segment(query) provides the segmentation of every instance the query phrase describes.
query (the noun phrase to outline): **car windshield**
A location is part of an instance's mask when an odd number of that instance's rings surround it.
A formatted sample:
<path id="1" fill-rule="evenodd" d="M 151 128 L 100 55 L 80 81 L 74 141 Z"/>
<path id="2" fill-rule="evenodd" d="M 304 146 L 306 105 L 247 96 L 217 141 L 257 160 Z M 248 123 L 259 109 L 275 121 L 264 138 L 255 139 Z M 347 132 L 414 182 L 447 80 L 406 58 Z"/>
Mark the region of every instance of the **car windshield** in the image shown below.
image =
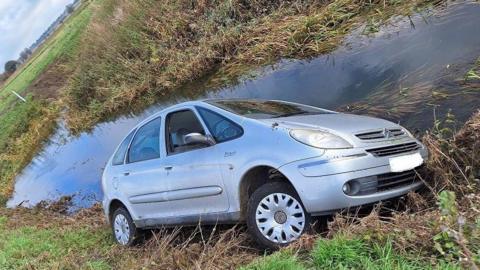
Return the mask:
<path id="1" fill-rule="evenodd" d="M 286 117 L 300 115 L 325 114 L 331 113 L 329 111 L 313 107 L 292 103 L 278 101 L 262 100 L 212 100 L 214 101 L 206 101 L 213 105 L 228 111 L 247 117 L 257 119 L 264 119 Z"/>

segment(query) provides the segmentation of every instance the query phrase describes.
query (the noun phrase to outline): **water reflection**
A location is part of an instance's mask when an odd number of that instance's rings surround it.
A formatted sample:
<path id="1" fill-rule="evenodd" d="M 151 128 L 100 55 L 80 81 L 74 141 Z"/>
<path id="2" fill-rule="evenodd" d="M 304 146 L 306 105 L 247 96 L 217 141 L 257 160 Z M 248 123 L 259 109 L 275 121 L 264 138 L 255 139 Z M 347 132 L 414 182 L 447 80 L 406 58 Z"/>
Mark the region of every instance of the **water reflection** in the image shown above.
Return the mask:
<path id="1" fill-rule="evenodd" d="M 440 106 L 437 111 L 452 108 L 458 119 L 465 120 L 478 105 L 478 91 L 467 97 L 460 93 L 463 86 L 458 81 L 480 54 L 480 5 L 473 3 L 463 3 L 448 8 L 426 18 L 418 15 L 411 20 L 403 18 L 392 22 L 373 38 L 359 35 L 361 29 L 347 38 L 344 46 L 331 54 L 308 61 L 281 61 L 274 66 L 265 68 L 257 79 L 245 81 L 235 86 L 218 89 L 204 89 L 201 83 L 196 83 L 179 91 L 176 97 L 151 107 L 139 115 L 127 115 L 110 122 L 99 124 L 89 133 L 84 133 L 77 137 L 70 137 L 62 124 L 49 143 L 17 179 L 14 195 L 7 205 L 32 205 L 46 199 L 55 199 L 62 195 L 80 194 L 74 198 L 74 204 L 79 207 L 87 207 L 101 197 L 100 182 L 101 173 L 106 161 L 118 143 L 134 125 L 152 113 L 170 104 L 185 100 L 201 98 L 256 98 L 289 100 L 321 107 L 376 115 L 403 123 L 411 128 L 424 129 L 431 126 L 433 122 L 432 106 Z M 432 99 L 432 91 L 443 91 L 456 94 L 449 99 Z"/>

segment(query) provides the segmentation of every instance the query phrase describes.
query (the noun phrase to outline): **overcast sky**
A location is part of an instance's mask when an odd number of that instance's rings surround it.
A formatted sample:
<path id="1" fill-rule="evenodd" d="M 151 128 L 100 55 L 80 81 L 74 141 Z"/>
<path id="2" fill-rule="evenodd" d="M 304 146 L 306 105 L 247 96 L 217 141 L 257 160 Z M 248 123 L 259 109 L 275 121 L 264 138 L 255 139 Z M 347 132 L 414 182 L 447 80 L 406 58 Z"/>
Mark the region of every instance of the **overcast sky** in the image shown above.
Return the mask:
<path id="1" fill-rule="evenodd" d="M 72 0 L 0 0 L 0 72 L 3 72 L 5 63 L 9 60 L 13 60 L 18 58 L 21 51 L 32 44 L 64 10 L 66 5 L 72 2 Z"/>

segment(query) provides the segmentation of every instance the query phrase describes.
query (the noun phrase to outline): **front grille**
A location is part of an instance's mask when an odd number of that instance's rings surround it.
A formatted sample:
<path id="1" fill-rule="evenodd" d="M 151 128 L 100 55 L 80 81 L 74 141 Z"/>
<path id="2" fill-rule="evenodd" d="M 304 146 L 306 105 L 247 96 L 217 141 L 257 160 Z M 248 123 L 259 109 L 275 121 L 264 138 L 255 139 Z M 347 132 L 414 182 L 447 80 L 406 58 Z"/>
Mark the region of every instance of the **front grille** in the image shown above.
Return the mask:
<path id="1" fill-rule="evenodd" d="M 377 190 L 379 192 L 388 190 L 396 188 L 403 186 L 409 185 L 414 183 L 417 177 L 416 178 L 416 173 L 414 170 L 410 170 L 412 171 L 408 171 L 399 173 L 388 173 L 377 176 L 378 181 Z"/>
<path id="2" fill-rule="evenodd" d="M 400 144 L 370 149 L 367 149 L 366 151 L 373 154 L 374 156 L 381 157 L 393 155 L 410 152 L 414 151 L 419 149 L 421 147 L 415 142 L 412 142 L 408 143 Z"/>
<path id="3" fill-rule="evenodd" d="M 355 136 L 362 140 L 367 140 L 384 139 L 393 138 L 401 136 L 406 135 L 404 131 L 401 129 L 383 129 L 381 130 L 380 130 L 368 132 L 356 134 Z"/>
<path id="4" fill-rule="evenodd" d="M 352 196 L 367 195 L 385 191 L 393 189 L 399 188 L 413 184 L 421 180 L 416 175 L 415 169 L 408 171 L 397 173 L 387 173 L 375 176 L 367 177 L 356 179 L 349 181 L 352 186 L 357 185 L 356 192 Z"/>

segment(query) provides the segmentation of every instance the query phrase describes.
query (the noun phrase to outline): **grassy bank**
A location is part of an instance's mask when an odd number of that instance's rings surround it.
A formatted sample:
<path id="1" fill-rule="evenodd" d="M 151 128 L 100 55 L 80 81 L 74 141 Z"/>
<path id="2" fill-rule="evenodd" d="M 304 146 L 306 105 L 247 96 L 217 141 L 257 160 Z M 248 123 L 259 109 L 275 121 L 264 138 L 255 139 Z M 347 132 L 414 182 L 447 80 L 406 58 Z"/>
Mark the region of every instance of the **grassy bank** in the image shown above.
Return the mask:
<path id="1" fill-rule="evenodd" d="M 302 269 L 454 269 L 467 268 L 476 269 L 480 263 L 480 210 L 480 192 L 478 188 L 480 161 L 480 111 L 457 133 L 447 132 L 444 123 L 423 137 L 431 155 L 424 177 L 427 188 L 420 193 L 411 193 L 407 198 L 405 211 L 381 213 L 378 207 L 365 217 L 338 214 L 328 225 L 328 234 L 323 238 L 318 235 L 306 235 L 290 247 L 272 254 L 257 249 L 242 226 L 205 227 L 163 230 L 155 233 L 145 244 L 132 248 L 122 248 L 115 245 L 99 206 L 83 210 L 73 216 L 63 215 L 69 200 L 53 205 L 48 208 L 24 209 L 0 209 L 0 269 L 231 269 Z"/>
<path id="2" fill-rule="evenodd" d="M 78 50 L 82 34 L 89 21 L 92 12 L 87 3 L 80 7 L 54 34 L 50 39 L 46 41 L 30 59 L 14 74 L 5 83 L 0 90 L 0 140 L 0 197 L 5 197 L 11 194 L 15 177 L 31 160 L 40 148 L 42 143 L 54 130 L 60 106 L 59 94 L 68 82 L 69 74 L 72 74 L 73 57 Z M 13 95 L 12 90 L 27 97 L 27 102 L 22 102 Z"/>
<path id="3" fill-rule="evenodd" d="M 0 203 L 4 202 L 6 197 L 12 193 L 13 189 L 14 180 L 17 174 L 31 161 L 33 157 L 39 150 L 43 141 L 53 132 L 58 114 L 58 111 L 56 107 L 43 101 L 39 101 L 28 97 L 27 102 L 17 104 L 7 113 L 1 119 L 2 128 L 0 131 Z"/>
<path id="4" fill-rule="evenodd" d="M 220 228 L 214 233 L 211 228 L 191 229 L 175 229 L 159 232 L 143 245 L 135 248 L 121 248 L 113 243 L 108 227 L 102 223 L 103 217 L 98 209 L 90 209 L 68 218 L 57 213 L 44 209 L 36 211 L 12 210 L 0 211 L 0 233 L 5 236 L 0 239 L 0 269 L 181 269 L 234 269 L 238 268 L 246 270 L 307 269 L 460 269 L 459 265 L 443 260 L 436 260 L 434 265 L 431 258 L 423 257 L 397 250 L 392 240 L 372 241 L 357 237 L 337 235 L 330 239 L 324 239 L 313 236 L 307 236 L 294 246 L 266 256 L 250 242 L 243 228 Z M 39 223 L 37 219 L 42 219 L 46 222 Z"/>
<path id="5" fill-rule="evenodd" d="M 340 0 L 319 2 L 313 1 L 203 1 L 122 1 L 104 0 L 95 2 L 71 18 L 69 31 L 60 30 L 55 37 L 64 36 L 61 40 L 53 38 L 9 83 L 0 93 L 4 95 L 9 88 L 31 95 L 27 103 L 5 103 L 0 116 L 0 198 L 1 205 L 11 191 L 14 177 L 30 160 L 43 141 L 53 130 L 60 110 L 67 109 L 69 123 L 74 130 L 82 130 L 126 108 L 143 107 L 160 97 L 174 94 L 176 87 L 214 71 L 231 79 L 243 74 L 251 67 L 271 63 L 281 58 L 303 58 L 331 51 L 341 42 L 342 37 L 358 24 L 367 23 L 369 31 L 375 31 L 377 23 L 395 14 L 405 14 L 436 1 L 363 1 Z M 437 123 L 435 129 L 423 138 L 430 150 L 431 158 L 424 178 L 428 188 L 420 195 L 412 192 L 408 197 L 407 210 L 384 215 L 376 211 L 363 218 L 339 215 L 329 225 L 328 237 L 306 236 L 294 246 L 270 255 L 258 250 L 246 234 L 244 227 L 208 227 L 158 231 L 145 245 L 126 249 L 115 245 L 99 208 L 86 209 L 73 216 L 66 216 L 63 205 L 58 204 L 46 209 L 0 209 L 0 269 L 232 269 L 240 267 L 247 269 L 455 269 L 480 264 L 479 168 L 480 114 L 476 114 L 458 134 L 446 123 Z M 57 85 L 62 100 L 57 102 L 36 92 L 42 80 L 49 80 L 48 71 L 57 70 L 67 79 Z M 466 74 L 464 83 L 470 87 L 478 85 L 479 63 Z"/>
<path id="6" fill-rule="evenodd" d="M 130 109 L 152 103 L 160 97 L 174 94 L 176 87 L 215 71 L 225 77 L 231 79 L 243 74 L 252 67 L 272 63 L 282 58 L 304 58 L 332 51 L 352 28 L 362 23 L 372 26 L 367 31 L 375 31 L 382 22 L 394 15 L 411 13 L 418 8 L 441 1 L 410 0 L 406 1 L 361 1 L 349 0 L 317 1 L 204 1 L 200 2 L 181 0 L 159 1 L 143 0 L 134 2 L 105 0 L 98 6 L 77 62 L 78 66 L 65 97 L 69 108 L 68 122 L 74 131 L 88 129 L 94 124 L 125 109 Z"/>
<path id="7" fill-rule="evenodd" d="M 78 48 L 81 35 L 89 21 L 91 14 L 91 10 L 84 5 L 74 13 L 70 19 L 65 22 L 57 32 L 40 47 L 24 65 L 5 82 L 0 92 L 0 110 L 4 112 L 17 98 L 10 93 L 14 91 L 22 95 L 28 94 L 27 89 L 30 93 L 34 91 L 34 88 L 29 89 L 30 85 L 56 61 L 56 65 L 63 65 L 63 69 L 69 68 L 66 64 L 72 57 Z M 68 70 L 63 72 L 68 74 Z"/>
<path id="8" fill-rule="evenodd" d="M 53 209 L 36 209 L 30 210 L 22 209 L 12 210 L 0 209 L 0 269 L 232 269 L 240 265 L 251 261 L 259 251 L 245 245 L 247 237 L 243 229 L 235 228 L 214 228 L 172 229 L 158 232 L 147 241 L 144 245 L 133 248 L 123 248 L 114 244 L 110 231 L 104 222 L 104 218 L 99 207 L 84 210 L 70 218 L 58 213 L 63 209 L 54 206 Z"/>
<path id="9" fill-rule="evenodd" d="M 158 1 L 149 0 L 131 1 L 96 0 L 86 1 L 71 17 L 0 90 L 0 123 L 4 129 L 0 133 L 0 145 L 7 146 L 0 156 L 0 193 L 7 197 L 12 189 L 14 177 L 28 162 L 54 128 L 58 111 L 66 111 L 67 122 L 73 131 L 87 130 L 100 121 L 126 110 L 145 107 L 162 97 L 172 96 L 178 87 L 216 71 L 217 85 L 245 74 L 254 67 L 272 63 L 282 58 L 304 58 L 332 51 L 340 44 L 343 37 L 360 24 L 367 24 L 369 31 L 373 31 L 385 20 L 394 15 L 413 13 L 417 8 L 438 4 L 443 0 L 374 1 L 336 0 L 319 2 L 314 0 L 300 1 L 194 1 L 180 0 Z M 24 106 L 12 95 L 11 90 L 31 98 L 32 104 Z M 37 108 L 34 115 L 26 107 Z M 35 126 L 47 127 L 40 131 L 34 130 Z M 28 148 L 23 147 L 25 140 L 30 144 Z"/>
<path id="10" fill-rule="evenodd" d="M 348 237 L 339 234 L 331 239 L 320 239 L 315 242 L 311 250 L 308 253 L 303 250 L 287 249 L 257 260 L 245 267 L 239 268 L 242 270 L 272 270 L 279 269 L 286 270 L 319 269 L 367 269 L 371 270 L 404 269 L 462 269 L 457 265 L 442 261 L 433 266 L 427 258 L 423 258 L 413 254 L 399 253 L 394 247 L 392 240 L 388 239 L 381 242 L 370 242 L 360 238 Z"/>

